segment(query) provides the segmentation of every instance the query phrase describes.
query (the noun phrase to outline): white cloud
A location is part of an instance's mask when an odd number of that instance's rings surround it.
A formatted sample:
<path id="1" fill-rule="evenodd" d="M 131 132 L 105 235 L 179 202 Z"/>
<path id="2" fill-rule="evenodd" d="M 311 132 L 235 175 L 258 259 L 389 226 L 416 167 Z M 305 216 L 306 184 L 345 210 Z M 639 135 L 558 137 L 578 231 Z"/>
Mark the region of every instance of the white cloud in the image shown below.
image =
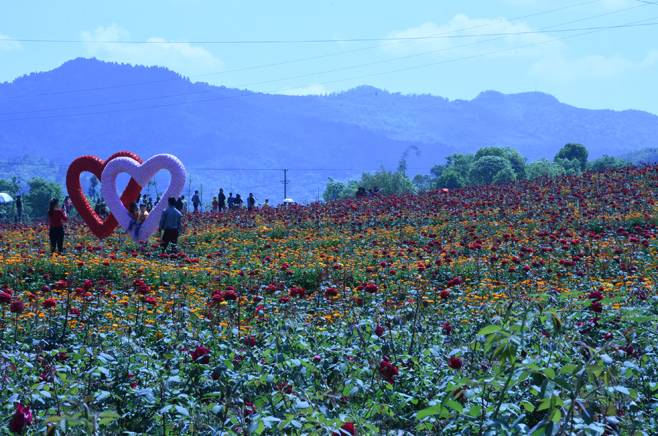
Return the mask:
<path id="1" fill-rule="evenodd" d="M 22 48 L 22 44 L 18 41 L 15 40 L 9 36 L 4 34 L 0 34 L 0 51 L 6 51 L 17 50 Z"/>
<path id="2" fill-rule="evenodd" d="M 123 62 L 142 65 L 152 65 L 165 66 L 177 72 L 184 74 L 191 75 L 215 72 L 222 69 L 223 61 L 204 48 L 185 43 L 172 43 L 161 37 L 151 37 L 146 40 L 150 44 L 123 44 L 114 42 L 130 40 L 129 32 L 115 24 L 108 26 L 101 26 L 90 32 L 86 31 L 81 34 L 88 54 L 108 61 Z"/>
<path id="3" fill-rule="evenodd" d="M 654 67 L 658 64 L 658 50 L 651 50 L 642 59 L 633 60 L 617 55 L 606 56 L 602 55 L 593 55 L 571 58 L 563 54 L 542 59 L 531 66 L 531 72 L 535 75 L 549 80 L 565 82 L 586 79 L 607 79 L 634 72 L 640 71 Z"/>
<path id="4" fill-rule="evenodd" d="M 331 92 L 324 86 L 320 84 L 313 84 L 303 87 L 286 89 L 278 93 L 288 95 L 295 95 L 299 96 L 308 95 L 325 95 Z"/>
<path id="5" fill-rule="evenodd" d="M 563 43 L 547 34 L 537 33 L 528 33 L 537 30 L 522 22 L 512 22 L 503 17 L 493 18 L 471 18 L 464 14 L 458 14 L 445 24 L 437 24 L 433 22 L 427 22 L 415 27 L 391 33 L 388 38 L 421 38 L 429 36 L 437 36 L 437 38 L 393 41 L 384 41 L 381 45 L 382 49 L 392 54 L 408 54 L 429 52 L 448 57 L 489 53 L 494 56 L 530 56 L 540 54 L 561 47 Z M 465 37 L 445 37 L 462 35 L 477 35 Z M 508 34 L 496 36 L 491 34 Z"/>

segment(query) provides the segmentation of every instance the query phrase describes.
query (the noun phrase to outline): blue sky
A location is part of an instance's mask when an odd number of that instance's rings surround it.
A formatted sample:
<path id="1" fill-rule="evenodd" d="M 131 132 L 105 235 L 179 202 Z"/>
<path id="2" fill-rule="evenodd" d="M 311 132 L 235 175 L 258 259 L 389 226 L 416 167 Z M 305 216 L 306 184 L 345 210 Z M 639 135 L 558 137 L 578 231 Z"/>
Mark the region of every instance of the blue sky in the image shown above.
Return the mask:
<path id="1" fill-rule="evenodd" d="M 493 89 L 508 93 L 538 90 L 552 94 L 565 102 L 586 108 L 641 109 L 658 114 L 658 26 L 567 33 L 527 33 L 540 29 L 582 28 L 658 21 L 658 0 L 422 0 L 244 1 L 176 0 L 114 0 L 110 2 L 26 0 L 4 2 L 0 19 L 0 81 L 9 81 L 28 72 L 50 70 L 69 59 L 82 56 L 136 64 L 163 65 L 199 81 L 267 92 L 298 94 L 334 92 L 366 84 L 396 92 L 427 93 L 448 97 L 470 99 L 483 90 Z M 509 35 L 390 41 L 223 45 L 166 43 L 172 41 L 339 39 L 362 38 L 412 38 L 429 35 L 502 34 Z M 20 42 L 14 39 L 62 39 L 78 41 L 64 44 Z M 109 41 L 159 41 L 165 44 L 116 44 Z"/>

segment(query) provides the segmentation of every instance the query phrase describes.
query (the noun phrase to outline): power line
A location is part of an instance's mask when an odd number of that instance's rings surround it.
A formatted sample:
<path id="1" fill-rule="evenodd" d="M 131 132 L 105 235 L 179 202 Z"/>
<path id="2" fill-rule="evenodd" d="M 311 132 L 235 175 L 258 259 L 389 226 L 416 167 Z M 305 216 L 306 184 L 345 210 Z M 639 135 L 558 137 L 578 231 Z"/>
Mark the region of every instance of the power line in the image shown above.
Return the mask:
<path id="1" fill-rule="evenodd" d="M 592 27 L 589 31 L 566 37 L 557 38 L 553 40 L 542 41 L 509 48 L 435 62 L 391 70 L 323 82 L 322 85 L 363 78 L 377 76 L 399 72 L 425 68 L 442 64 L 477 58 L 499 53 L 513 51 L 523 48 L 545 44 L 587 35 L 608 29 L 630 28 L 653 25 L 658 25 L 658 22 L 647 22 L 651 20 L 656 20 L 658 16 L 647 19 L 608 27 Z M 167 103 L 163 104 L 142 107 L 124 108 L 115 110 L 70 114 L 61 114 L 38 117 L 30 117 L 7 119 L 1 119 L 0 122 L 17 121 L 37 119 L 46 119 L 95 115 L 129 111 L 153 109 L 190 104 L 195 104 L 258 95 L 260 93 L 251 93 L 245 95 L 223 96 L 206 99 Z M 121 102 L 100 103 L 88 106 L 98 106 L 106 104 L 134 103 L 146 100 L 151 100 L 211 92 L 216 92 L 216 88 L 210 91 L 204 91 L 166 96 L 152 97 L 144 99 L 128 100 Z M 356 68 L 358 66 L 349 66 L 339 69 L 330 70 L 329 72 Z M 325 72 L 318 72 L 294 77 L 298 77 L 327 73 Z M 289 80 L 290 78 L 262 82 L 258 83 L 268 83 L 274 81 Z M 70 108 L 52 108 L 47 110 L 66 110 Z M 3 115 L 15 115 L 19 113 L 6 113 Z M 33 113 L 37 111 L 23 112 L 24 113 Z M 363 64 L 359 66 L 365 66 L 370 64 Z"/>
<path id="2" fill-rule="evenodd" d="M 294 59 L 290 60 L 244 67 L 216 72 L 193 75 L 187 77 L 206 77 L 237 72 L 266 68 L 320 59 L 348 54 L 379 48 L 382 45 L 375 45 L 366 47 L 331 53 L 323 55 Z M 94 91 L 136 86 L 173 81 L 179 80 L 177 78 L 150 81 L 146 81 L 115 85 L 68 90 L 52 91 L 27 95 L 11 96 L 6 97 L 11 99 L 28 98 L 36 96 L 54 95 L 70 93 Z M 516 22 L 528 18 L 552 13 L 590 4 L 599 2 L 602 0 L 588 0 L 556 8 L 548 9 L 512 18 L 509 22 Z M 482 23 L 477 25 L 454 30 L 453 32 L 461 32 L 486 27 L 490 27 L 491 23 Z M 437 35 L 447 35 L 452 32 L 446 31 Z M 615 13 L 634 8 L 627 8 L 612 12 Z M 561 23 L 566 25 L 573 22 Z"/>
<path id="3" fill-rule="evenodd" d="M 452 47 L 426 51 L 403 56 L 365 63 L 340 67 L 328 70 L 312 72 L 283 78 L 279 78 L 239 85 L 238 87 L 248 87 L 326 74 L 360 68 L 403 60 L 428 55 L 470 46 L 503 38 L 504 37 L 498 37 L 473 43 Z M 113 102 L 102 102 L 83 105 L 77 105 L 65 107 L 45 108 L 26 111 L 0 113 L 0 116 L 10 116 L 57 111 L 81 109 L 152 101 L 163 100 L 171 98 L 191 96 L 195 95 L 211 93 L 219 91 L 215 88 L 196 91 L 154 96 L 135 99 L 122 100 Z M 635 23 L 633 24 L 624 24 L 608 26 L 600 26 L 582 27 L 576 29 L 580 30 L 594 31 L 654 25 L 658 23 Z M 547 27 L 543 30 L 548 32 L 550 28 L 565 24 L 569 24 L 634 9 L 642 5 L 611 12 L 590 16 Z"/>

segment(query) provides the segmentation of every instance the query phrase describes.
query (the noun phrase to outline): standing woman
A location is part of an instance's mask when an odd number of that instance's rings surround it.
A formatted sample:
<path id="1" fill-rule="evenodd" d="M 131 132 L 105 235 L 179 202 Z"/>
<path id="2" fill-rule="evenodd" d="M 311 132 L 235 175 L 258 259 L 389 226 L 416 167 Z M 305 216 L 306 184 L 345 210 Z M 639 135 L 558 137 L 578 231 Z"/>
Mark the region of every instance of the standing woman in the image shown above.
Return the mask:
<path id="1" fill-rule="evenodd" d="M 55 253 L 55 249 L 61 255 L 63 251 L 64 231 L 64 224 L 67 220 L 67 215 L 59 206 L 59 199 L 53 198 L 49 204 L 48 217 L 49 231 L 49 235 L 51 247 L 51 253 Z"/>

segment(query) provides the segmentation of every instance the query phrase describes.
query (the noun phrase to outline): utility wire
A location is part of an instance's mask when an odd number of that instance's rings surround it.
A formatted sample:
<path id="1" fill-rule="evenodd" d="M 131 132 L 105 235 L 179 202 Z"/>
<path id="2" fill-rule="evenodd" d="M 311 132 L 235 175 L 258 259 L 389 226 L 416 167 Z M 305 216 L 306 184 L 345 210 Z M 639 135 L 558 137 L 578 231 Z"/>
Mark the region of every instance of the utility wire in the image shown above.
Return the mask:
<path id="1" fill-rule="evenodd" d="M 321 59 L 381 48 L 382 44 L 377 45 L 309 57 L 292 59 L 290 60 L 244 67 L 221 71 L 187 76 L 197 78 L 214 76 L 236 72 L 240 72 L 267 68 Z M 166 79 L 150 81 L 136 82 L 125 84 L 67 90 L 51 91 L 47 92 L 14 96 L 7 96 L 11 99 L 29 98 L 37 96 L 56 95 L 61 94 L 83 92 L 138 86 L 148 84 L 159 83 L 180 80 L 177 78 Z M 567 5 L 557 8 L 548 9 L 512 18 L 510 22 L 514 22 L 537 16 L 544 15 L 594 3 L 598 3 L 602 0 L 588 0 Z M 491 23 L 484 23 L 463 28 L 452 31 L 455 32 L 461 32 L 486 27 L 490 27 Z M 437 35 L 446 35 L 452 33 L 447 31 Z M 385 43 L 384 46 L 389 45 Z"/>
<path id="2" fill-rule="evenodd" d="M 377 76 L 399 72 L 425 68 L 442 64 L 477 58 L 499 53 L 513 51 L 528 47 L 546 44 L 588 35 L 594 33 L 604 30 L 600 26 L 588 31 L 574 35 L 512 47 L 507 49 L 503 49 L 435 62 L 380 72 L 322 82 L 322 85 L 363 78 Z M 7 119 L 0 120 L 0 122 L 19 121 L 24 120 L 57 118 L 83 116 L 116 113 L 116 112 L 152 109 L 190 104 L 195 104 L 228 99 L 259 95 L 259 93 L 250 93 L 231 96 L 223 96 L 206 99 L 167 103 L 142 107 L 126 108 L 114 110 L 72 114 L 61 114 L 38 117 L 31 117 Z M 629 28 L 652 25 L 658 25 L 658 22 L 647 22 L 658 19 L 658 16 L 647 19 L 614 26 L 615 29 L 624 28 Z M 125 103 L 138 102 L 142 100 L 123 101 Z M 199 94 L 199 92 L 185 94 Z M 162 97 L 159 98 L 169 98 L 172 96 Z M 67 108 L 58 108 L 59 111 Z M 349 69 L 353 67 L 345 67 L 345 69 Z M 115 102 L 110 104 L 117 104 L 120 102 Z M 156 99 L 154 97 L 148 99 Z"/>
<path id="3" fill-rule="evenodd" d="M 496 37 L 457 46 L 432 50 L 365 63 L 340 67 L 328 70 L 319 71 L 292 76 L 249 83 L 236 86 L 246 88 L 266 84 L 333 73 L 399 61 L 442 52 L 472 46 L 501 39 L 505 36 Z M 196 91 L 189 91 L 180 93 L 108 102 L 102 102 L 83 105 L 37 109 L 28 111 L 8 112 L 0 113 L 0 116 L 12 116 L 57 111 L 61 111 L 90 108 L 135 103 L 162 100 L 179 97 L 183 97 L 218 92 L 217 88 L 213 87 L 212 89 L 204 89 Z M 574 23 L 623 12 L 643 6 L 643 4 L 611 12 L 603 13 L 545 27 L 542 31 L 548 31 L 553 27 Z M 580 31 L 585 30 L 594 31 L 651 25 L 658 25 L 658 23 L 635 23 L 633 24 L 623 24 L 608 26 L 594 26 L 576 28 Z M 573 29 L 561 29 L 570 31 Z"/>

